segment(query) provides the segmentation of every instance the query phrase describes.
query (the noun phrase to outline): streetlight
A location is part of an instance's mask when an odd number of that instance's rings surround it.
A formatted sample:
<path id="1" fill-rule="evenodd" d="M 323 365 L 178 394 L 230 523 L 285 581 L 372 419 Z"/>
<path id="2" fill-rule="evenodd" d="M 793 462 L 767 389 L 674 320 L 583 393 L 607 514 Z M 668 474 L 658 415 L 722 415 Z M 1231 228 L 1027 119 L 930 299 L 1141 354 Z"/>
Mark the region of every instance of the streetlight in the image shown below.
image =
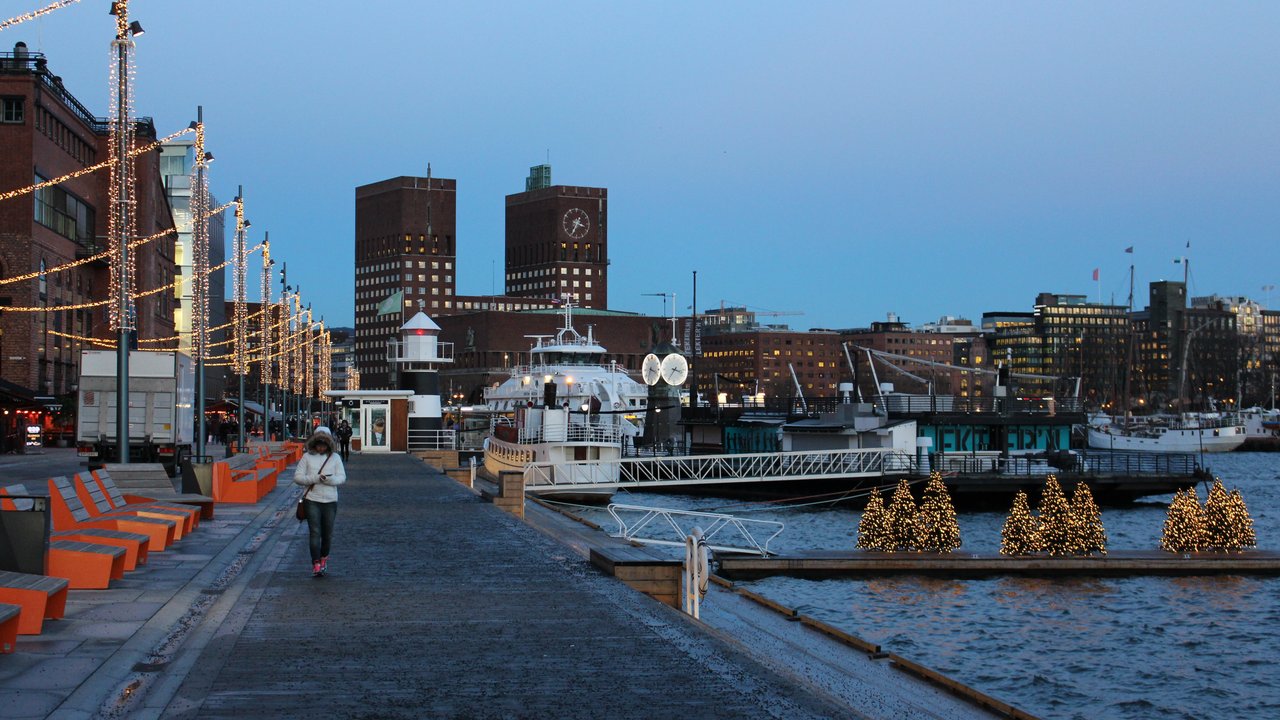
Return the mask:
<path id="1" fill-rule="evenodd" d="M 109 218 L 109 241 L 116 255 L 114 282 L 116 294 L 113 322 L 117 331 L 117 434 L 118 462 L 128 465 L 130 457 L 129 418 L 129 350 L 131 333 L 135 331 L 133 308 L 130 295 L 133 277 L 129 253 L 130 231 L 133 225 L 135 193 L 130 156 L 134 148 L 135 130 L 131 115 L 131 52 L 134 46 L 132 38 L 143 34 L 142 24 L 128 19 L 128 0 L 119 0 L 111 4 L 110 13 L 116 17 L 116 35 L 112 43 L 116 58 L 111 86 L 115 102 L 110 141 L 112 154 L 111 179 L 114 201 Z"/>

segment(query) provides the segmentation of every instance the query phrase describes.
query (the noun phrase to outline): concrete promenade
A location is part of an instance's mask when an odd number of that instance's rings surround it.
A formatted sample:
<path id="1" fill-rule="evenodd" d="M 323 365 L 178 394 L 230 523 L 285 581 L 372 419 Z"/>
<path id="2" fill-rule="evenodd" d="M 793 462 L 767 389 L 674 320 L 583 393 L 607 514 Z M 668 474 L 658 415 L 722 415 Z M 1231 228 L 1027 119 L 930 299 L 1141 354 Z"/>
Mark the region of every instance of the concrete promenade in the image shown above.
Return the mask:
<path id="1" fill-rule="evenodd" d="M 0 657 L 0 704 L 5 718 L 172 717 L 176 718 L 391 717 L 659 718 L 664 717 L 858 717 L 862 715 L 792 675 L 759 663 L 733 642 L 597 572 L 580 557 L 413 458 L 402 456 L 353 456 L 341 500 L 329 577 L 310 577 L 304 525 L 291 518 L 296 489 L 285 481 L 258 506 L 219 506 L 217 518 L 107 591 L 73 591 L 65 620 L 46 623 L 45 635 L 20 638 L 17 654 Z"/>

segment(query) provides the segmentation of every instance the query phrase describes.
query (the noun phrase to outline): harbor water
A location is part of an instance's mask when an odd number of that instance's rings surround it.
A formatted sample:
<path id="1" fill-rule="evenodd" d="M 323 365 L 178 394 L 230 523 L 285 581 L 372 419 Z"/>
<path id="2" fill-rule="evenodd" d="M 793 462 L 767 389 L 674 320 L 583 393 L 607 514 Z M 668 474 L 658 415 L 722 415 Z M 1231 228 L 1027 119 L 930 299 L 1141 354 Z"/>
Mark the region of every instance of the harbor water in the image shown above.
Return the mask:
<path id="1" fill-rule="evenodd" d="M 1151 718 L 1280 718 L 1280 578 L 1223 576 L 1048 579 L 1029 578 L 949 579 L 902 576 L 867 579 L 810 580 L 776 577 L 743 584 L 757 593 L 846 630 L 1044 718 L 1145 720 Z M 766 504 L 684 495 L 621 493 L 614 499 L 620 503 L 720 512 L 785 522 L 787 528 L 769 548 L 781 553 L 853 547 L 862 500 L 833 504 L 811 500 Z M 1229 489 L 1240 488 L 1252 514 L 1260 549 L 1280 550 L 1280 454 L 1233 453 L 1208 456 L 1207 463 Z M 1157 549 L 1170 497 L 1153 497 L 1132 506 L 1102 509 L 1111 550 Z M 959 515 L 964 552 L 998 552 L 1003 512 L 976 512 Z M 583 511 L 612 531 L 617 525 L 603 511 Z"/>

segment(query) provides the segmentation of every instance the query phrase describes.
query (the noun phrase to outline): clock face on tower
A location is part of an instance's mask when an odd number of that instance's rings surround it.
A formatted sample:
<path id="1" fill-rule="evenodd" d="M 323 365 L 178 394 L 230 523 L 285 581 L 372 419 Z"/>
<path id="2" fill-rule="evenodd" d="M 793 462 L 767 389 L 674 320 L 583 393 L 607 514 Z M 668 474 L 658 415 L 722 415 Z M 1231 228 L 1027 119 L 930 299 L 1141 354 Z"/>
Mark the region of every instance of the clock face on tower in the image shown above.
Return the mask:
<path id="1" fill-rule="evenodd" d="M 589 217 L 585 211 L 579 208 L 572 208 L 565 213 L 562 223 L 565 233 L 574 239 L 581 239 L 585 237 L 590 227 Z"/>

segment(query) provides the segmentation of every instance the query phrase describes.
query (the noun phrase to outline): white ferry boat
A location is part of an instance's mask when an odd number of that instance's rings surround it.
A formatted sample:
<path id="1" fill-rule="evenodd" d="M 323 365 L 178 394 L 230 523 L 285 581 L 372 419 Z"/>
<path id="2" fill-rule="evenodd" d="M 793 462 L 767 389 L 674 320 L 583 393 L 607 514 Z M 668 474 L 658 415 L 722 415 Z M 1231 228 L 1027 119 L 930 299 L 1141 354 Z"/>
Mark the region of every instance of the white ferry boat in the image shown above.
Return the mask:
<path id="1" fill-rule="evenodd" d="M 1089 448 L 1123 451 L 1137 451 L 1171 453 L 1229 452 L 1241 446 L 1246 440 L 1245 427 L 1226 419 L 1188 413 L 1179 417 L 1131 419 L 1127 429 L 1122 422 L 1100 415 L 1091 416 L 1087 434 Z"/>
<path id="2" fill-rule="evenodd" d="M 613 494 L 613 489 L 574 490 L 575 483 L 616 483 L 619 472 L 618 460 L 640 434 L 647 403 L 647 387 L 631 378 L 627 371 L 616 363 L 603 364 L 606 349 L 596 342 L 589 327 L 586 336 L 579 334 L 572 326 L 572 306 L 564 305 L 564 324 L 554 336 L 535 336 L 528 365 L 516 366 L 507 380 L 486 390 L 484 411 L 491 416 L 491 431 L 484 444 L 484 471 L 495 479 L 505 470 L 526 473 L 527 490 L 540 496 L 574 502 L 607 502 Z"/>

